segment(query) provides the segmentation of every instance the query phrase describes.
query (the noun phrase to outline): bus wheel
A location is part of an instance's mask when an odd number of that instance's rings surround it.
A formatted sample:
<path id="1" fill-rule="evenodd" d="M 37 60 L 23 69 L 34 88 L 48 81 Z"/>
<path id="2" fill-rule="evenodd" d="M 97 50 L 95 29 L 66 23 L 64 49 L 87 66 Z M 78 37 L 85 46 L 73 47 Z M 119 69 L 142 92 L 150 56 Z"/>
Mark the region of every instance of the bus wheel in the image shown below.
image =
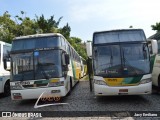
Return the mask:
<path id="1" fill-rule="evenodd" d="M 5 97 L 10 96 L 11 92 L 10 94 L 10 84 L 8 80 L 5 84 L 4 89 L 4 96 L 7 96 Z"/>
<path id="2" fill-rule="evenodd" d="M 72 87 L 72 78 L 70 78 L 70 89 L 68 93 L 67 94 L 68 97 L 71 93 Z"/>
<path id="3" fill-rule="evenodd" d="M 72 89 L 72 78 L 70 78 L 70 92 Z"/>
<path id="4" fill-rule="evenodd" d="M 160 91 L 160 76 L 159 74 L 158 81 L 158 88 Z"/>

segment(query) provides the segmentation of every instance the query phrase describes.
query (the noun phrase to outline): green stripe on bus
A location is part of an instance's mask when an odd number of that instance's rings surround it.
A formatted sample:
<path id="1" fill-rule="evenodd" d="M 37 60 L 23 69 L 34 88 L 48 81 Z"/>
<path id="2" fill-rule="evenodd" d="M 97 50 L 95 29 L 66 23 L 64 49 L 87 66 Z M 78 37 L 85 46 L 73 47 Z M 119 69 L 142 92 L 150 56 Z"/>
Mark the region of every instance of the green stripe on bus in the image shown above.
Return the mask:
<path id="1" fill-rule="evenodd" d="M 49 80 L 43 80 L 39 81 L 35 81 L 34 84 L 42 84 L 49 83 Z"/>
<path id="2" fill-rule="evenodd" d="M 124 78 L 123 84 L 134 84 L 139 83 L 143 76 L 137 76 L 139 77 L 134 77 Z"/>

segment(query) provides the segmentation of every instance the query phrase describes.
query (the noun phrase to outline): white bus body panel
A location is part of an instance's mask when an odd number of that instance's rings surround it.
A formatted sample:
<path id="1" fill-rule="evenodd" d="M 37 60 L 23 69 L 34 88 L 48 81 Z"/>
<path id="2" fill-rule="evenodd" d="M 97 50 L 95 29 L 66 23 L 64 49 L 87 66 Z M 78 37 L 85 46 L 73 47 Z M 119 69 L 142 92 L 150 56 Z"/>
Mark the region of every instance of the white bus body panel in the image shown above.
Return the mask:
<path id="1" fill-rule="evenodd" d="M 152 77 L 153 85 L 158 86 L 158 78 L 160 75 L 160 54 L 156 55 L 156 56 L 154 64 L 152 73 Z"/>
<path id="2" fill-rule="evenodd" d="M 64 85 L 65 86 L 49 87 L 43 87 L 27 88 L 28 89 L 21 87 L 24 89 L 20 90 L 11 90 L 11 96 L 12 100 L 18 100 L 31 99 L 35 99 L 39 98 L 39 97 L 44 91 L 44 96 L 46 95 L 60 97 L 66 96 L 66 95 L 70 90 L 70 78 L 68 75 L 67 78 L 64 80 L 64 78 L 60 78 L 59 77 L 60 81 L 64 81 Z M 22 99 L 14 99 L 13 94 L 17 94 L 17 93 L 21 95 Z M 31 83 L 29 84 L 34 84 L 35 81 L 40 81 L 38 80 L 32 80 L 28 81 L 30 80 L 26 81 Z M 60 91 L 61 92 L 53 93 L 51 92 L 54 90 Z M 11 84 L 10 82 L 11 86 L 14 86 L 16 82 L 11 82 Z"/>
<path id="3" fill-rule="evenodd" d="M 64 92 L 66 91 L 64 86 L 60 86 L 62 87 L 51 87 L 41 88 L 31 89 L 17 90 L 12 90 L 11 92 L 11 96 L 12 100 L 14 100 L 13 95 L 13 94 L 18 93 L 20 93 L 22 97 L 23 101 L 25 99 L 35 99 L 39 98 L 42 93 L 44 92 L 43 96 L 44 94 L 44 96 L 49 95 L 47 96 L 62 97 L 64 96 L 68 93 Z M 55 93 L 51 93 L 52 90 L 60 90 L 60 93 L 56 93 L 55 95 Z"/>
<path id="4" fill-rule="evenodd" d="M 151 94 L 152 92 L 152 82 L 148 82 L 150 83 L 141 84 L 134 86 L 121 86 L 115 87 L 115 86 L 99 85 L 94 83 L 94 92 L 96 96 L 105 96 L 120 95 L 131 95 L 146 94 Z M 151 78 L 151 74 L 147 75 L 145 75 L 141 78 L 144 79 Z M 102 77 L 94 76 L 94 79 L 101 80 L 104 78 Z M 119 92 L 120 89 L 128 89 L 128 92 Z"/>
<path id="5" fill-rule="evenodd" d="M 10 44 L 0 41 L 0 50 L 1 48 L 0 52 L 1 50 L 0 57 L 0 93 L 3 93 L 4 91 L 4 86 L 6 82 L 6 81 L 10 79 L 10 72 L 5 70 L 4 68 L 3 57 L 3 47 L 4 45 L 8 46 L 12 46 Z"/>

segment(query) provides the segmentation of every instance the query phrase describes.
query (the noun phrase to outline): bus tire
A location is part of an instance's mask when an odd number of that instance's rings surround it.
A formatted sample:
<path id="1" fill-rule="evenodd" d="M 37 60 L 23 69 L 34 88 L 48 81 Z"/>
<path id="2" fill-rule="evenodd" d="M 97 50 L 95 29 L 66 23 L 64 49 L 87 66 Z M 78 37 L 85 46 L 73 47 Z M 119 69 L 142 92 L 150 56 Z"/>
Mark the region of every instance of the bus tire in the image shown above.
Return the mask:
<path id="1" fill-rule="evenodd" d="M 9 80 L 5 83 L 4 88 L 4 93 L 3 94 L 5 97 L 10 96 L 11 92 L 10 91 L 10 84 Z"/>
<path id="2" fill-rule="evenodd" d="M 68 97 L 71 93 L 72 87 L 72 78 L 70 76 L 70 88 L 68 93 L 67 94 Z"/>
<path id="3" fill-rule="evenodd" d="M 72 89 L 72 78 L 70 76 L 70 92 Z"/>
<path id="4" fill-rule="evenodd" d="M 158 77 L 158 89 L 160 89 L 160 74 Z"/>

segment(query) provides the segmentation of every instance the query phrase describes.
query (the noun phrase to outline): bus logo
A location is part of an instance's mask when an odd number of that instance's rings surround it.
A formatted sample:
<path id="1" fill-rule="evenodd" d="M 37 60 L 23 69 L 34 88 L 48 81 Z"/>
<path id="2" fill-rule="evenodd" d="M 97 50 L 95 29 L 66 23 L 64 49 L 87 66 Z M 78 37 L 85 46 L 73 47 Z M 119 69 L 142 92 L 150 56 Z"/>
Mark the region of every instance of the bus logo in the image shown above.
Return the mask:
<path id="1" fill-rule="evenodd" d="M 48 95 L 41 97 L 41 99 L 39 100 L 44 101 L 57 101 L 55 102 L 60 101 L 61 97 L 59 96 L 53 96 L 51 95 L 47 96 Z"/>
<path id="2" fill-rule="evenodd" d="M 38 103 L 40 100 L 45 101 L 56 101 L 54 102 L 60 101 L 61 97 L 59 96 L 44 96 L 42 95 L 46 92 L 43 92 L 39 97 L 36 102 L 34 106 L 34 108 L 38 108 L 47 106 L 56 105 L 66 105 L 69 103 L 56 103 L 48 104 L 38 105 Z"/>

